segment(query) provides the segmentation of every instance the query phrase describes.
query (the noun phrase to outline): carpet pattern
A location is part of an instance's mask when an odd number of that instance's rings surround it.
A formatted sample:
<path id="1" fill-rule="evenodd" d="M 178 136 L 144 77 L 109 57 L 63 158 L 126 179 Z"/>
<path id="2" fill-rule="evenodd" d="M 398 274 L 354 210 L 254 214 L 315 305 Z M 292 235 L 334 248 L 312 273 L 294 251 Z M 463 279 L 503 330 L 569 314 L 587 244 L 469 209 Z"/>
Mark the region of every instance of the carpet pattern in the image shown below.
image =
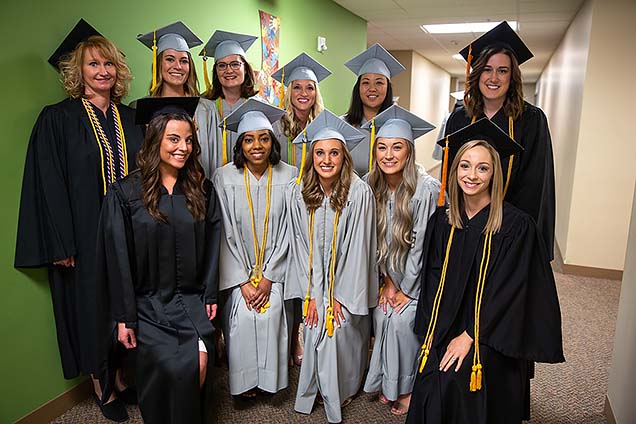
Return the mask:
<path id="1" fill-rule="evenodd" d="M 597 424 L 606 422 L 603 413 L 604 398 L 607 391 L 607 380 L 611 360 L 620 287 L 620 281 L 597 279 L 555 273 L 563 318 L 563 333 L 566 364 L 537 364 L 536 376 L 532 383 L 532 424 Z M 217 392 L 215 399 L 216 423 L 252 422 L 257 423 L 325 423 L 326 419 L 323 407 L 317 405 L 310 416 L 295 413 L 293 408 L 299 368 L 295 367 L 290 370 L 290 387 L 273 396 L 263 396 L 253 401 L 233 401 L 228 392 L 227 369 L 221 366 L 214 370 L 217 374 Z M 395 417 L 389 411 L 389 406 L 378 404 L 377 396 L 361 393 L 343 411 L 343 422 L 348 423 L 370 424 L 375 423 L 404 423 L 404 417 Z M 99 410 L 91 400 L 86 400 L 51 422 L 57 424 L 91 423 L 104 424 L 112 423 L 101 416 Z M 136 407 L 129 407 L 130 424 L 142 423 L 141 415 Z"/>

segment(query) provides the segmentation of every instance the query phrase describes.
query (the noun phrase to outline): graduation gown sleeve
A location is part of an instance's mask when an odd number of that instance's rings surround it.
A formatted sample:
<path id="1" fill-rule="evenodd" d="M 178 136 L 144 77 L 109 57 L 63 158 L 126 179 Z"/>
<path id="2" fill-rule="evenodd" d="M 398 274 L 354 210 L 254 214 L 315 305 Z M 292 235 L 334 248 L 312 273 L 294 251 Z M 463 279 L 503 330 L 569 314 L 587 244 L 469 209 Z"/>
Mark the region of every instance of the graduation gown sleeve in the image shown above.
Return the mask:
<path id="1" fill-rule="evenodd" d="M 286 187 L 287 219 L 289 227 L 288 234 L 288 261 L 286 269 L 285 278 L 284 296 L 286 300 L 294 298 L 304 300 L 308 283 L 308 259 L 309 255 L 308 236 L 308 216 L 301 192 L 301 186 L 292 180 Z"/>
<path id="2" fill-rule="evenodd" d="M 53 106 L 47 106 L 42 111 L 33 129 L 30 139 L 25 164 L 17 235 L 15 267 L 42 267 L 76 254 L 72 209 L 67 188 L 66 140 L 63 111 Z"/>
<path id="3" fill-rule="evenodd" d="M 203 267 L 202 276 L 204 288 L 204 304 L 215 304 L 218 302 L 219 280 L 219 248 L 221 240 L 222 228 L 222 217 L 220 201 L 211 182 L 207 179 L 204 184 L 204 189 L 207 199 L 207 208 L 205 220 L 205 231 Z"/>

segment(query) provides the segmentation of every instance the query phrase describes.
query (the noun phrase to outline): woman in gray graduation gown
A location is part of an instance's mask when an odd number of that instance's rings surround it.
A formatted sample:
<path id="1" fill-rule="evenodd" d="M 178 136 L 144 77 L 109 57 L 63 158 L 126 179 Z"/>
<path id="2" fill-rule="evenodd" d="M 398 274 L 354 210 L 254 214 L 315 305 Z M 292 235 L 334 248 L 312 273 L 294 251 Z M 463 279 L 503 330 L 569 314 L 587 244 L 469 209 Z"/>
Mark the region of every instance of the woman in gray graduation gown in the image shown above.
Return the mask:
<path id="1" fill-rule="evenodd" d="M 369 309 L 377 304 L 378 277 L 375 262 L 376 241 L 374 200 L 370 188 L 354 173 L 352 160 L 347 148 L 363 138 L 363 134 L 326 110 L 307 126 L 307 137 L 311 144 L 301 184 L 290 183 L 288 195 L 288 210 L 291 226 L 289 259 L 286 277 L 285 299 L 302 299 L 305 319 L 304 352 L 294 410 L 303 413 L 310 413 L 317 395 L 321 396 L 329 423 L 342 421 L 341 409 L 361 387 L 367 362 L 370 325 Z M 302 142 L 301 134 L 294 142 Z"/>
<path id="2" fill-rule="evenodd" d="M 213 102 L 216 121 L 218 125 L 214 142 L 210 147 L 215 164 L 215 169 L 225 165 L 232 160 L 232 150 L 239 135 L 227 130 L 227 126 L 223 126 L 224 120 L 249 98 L 256 95 L 254 73 L 246 58 L 246 52 L 258 37 L 218 30 L 217 29 L 199 54 L 203 57 L 206 88 L 203 97 Z M 207 65 L 208 54 L 215 59 L 212 71 L 212 81 L 210 84 Z"/>
<path id="3" fill-rule="evenodd" d="M 393 102 L 393 96 L 391 82 L 391 78 L 405 70 L 404 66 L 398 62 L 395 58 L 380 45 L 376 43 L 365 51 L 348 61 L 345 65 L 358 77 L 352 91 L 350 107 L 342 119 L 358 129 L 368 122 L 372 124 L 371 133 L 366 135 L 364 139 L 350 151 L 353 158 L 355 170 L 360 177 L 371 171 L 374 133 L 374 117 L 388 108 Z"/>
<path id="4" fill-rule="evenodd" d="M 288 333 L 283 300 L 283 285 L 286 266 L 287 246 L 287 232 L 285 191 L 288 183 L 296 177 L 297 169 L 280 161 L 280 145 L 272 133 L 271 122 L 278 120 L 285 111 L 250 98 L 227 118 L 227 128 L 239 135 L 234 148 L 234 161 L 217 170 L 214 181 L 222 207 L 225 235 L 221 247 L 220 290 L 225 292 L 227 299 L 222 312 L 228 358 L 230 394 L 254 397 L 257 389 L 274 394 L 288 385 Z"/>
<path id="5" fill-rule="evenodd" d="M 365 178 L 375 195 L 378 220 L 378 262 L 380 273 L 381 287 L 378 297 L 378 304 L 373 313 L 375 341 L 364 390 L 371 393 L 379 392 L 379 401 L 384 404 L 392 403 L 391 412 L 395 415 L 403 415 L 407 413 L 416 373 L 415 363 L 421 342 L 413 331 L 421 283 L 420 276 L 421 258 L 428 219 L 435 210 L 440 188 L 439 182 L 427 174 L 424 169 L 415 163 L 415 139 L 433 129 L 432 125 L 397 105 L 393 105 L 375 118 L 375 124 L 379 128 L 374 149 L 374 168 Z"/>
<path id="6" fill-rule="evenodd" d="M 195 65 L 190 52 L 190 48 L 201 45 L 202 41 L 184 24 L 179 21 L 139 36 L 136 38 L 153 51 L 153 56 L 152 78 L 149 90 L 149 97 L 199 97 L 199 85 Z M 217 123 L 213 102 L 204 98 L 200 98 L 195 112 L 194 119 L 197 135 L 201 148 L 200 160 L 206 177 L 211 178 L 216 167 L 216 152 L 214 148 L 216 139 Z M 136 101 L 131 103 L 131 107 L 136 108 Z"/>
<path id="7" fill-rule="evenodd" d="M 284 94 L 281 100 L 281 106 L 286 112 L 282 119 L 273 124 L 274 131 L 282 146 L 281 154 L 282 160 L 301 169 L 303 152 L 306 157 L 306 143 L 298 144 L 291 143 L 304 129 L 324 108 L 323 101 L 319 87 L 319 82 L 331 75 L 330 71 L 304 52 L 272 74 L 272 78 L 285 86 Z"/>

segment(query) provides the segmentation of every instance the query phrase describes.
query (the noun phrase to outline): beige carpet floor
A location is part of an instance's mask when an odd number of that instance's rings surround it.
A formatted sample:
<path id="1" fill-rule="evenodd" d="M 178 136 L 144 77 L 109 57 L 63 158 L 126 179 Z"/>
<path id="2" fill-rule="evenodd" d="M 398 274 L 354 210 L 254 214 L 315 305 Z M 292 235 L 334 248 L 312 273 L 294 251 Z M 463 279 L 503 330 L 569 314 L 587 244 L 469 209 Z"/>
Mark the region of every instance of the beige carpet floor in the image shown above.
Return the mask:
<path id="1" fill-rule="evenodd" d="M 564 344 L 566 363 L 556 365 L 538 364 L 532 387 L 532 419 L 529 424 L 594 424 L 606 422 L 603 413 L 604 398 L 607 390 L 607 381 L 610 364 L 620 288 L 620 281 L 579 277 L 556 273 L 557 285 L 562 309 Z M 299 368 L 295 367 L 291 371 L 289 388 L 272 397 L 263 397 L 252 402 L 234 402 L 227 392 L 227 369 L 216 367 L 218 387 L 214 406 L 218 423 L 312 423 L 327 422 L 322 406 L 317 406 L 309 417 L 292 411 Z M 372 395 L 362 394 L 343 410 L 344 423 L 402 423 L 404 418 L 391 416 L 388 406 L 380 405 Z M 75 423 L 112 423 L 101 416 L 98 409 L 91 400 L 86 400 L 52 422 L 68 424 Z M 130 424 L 142 423 L 141 415 L 136 407 L 129 407 Z"/>

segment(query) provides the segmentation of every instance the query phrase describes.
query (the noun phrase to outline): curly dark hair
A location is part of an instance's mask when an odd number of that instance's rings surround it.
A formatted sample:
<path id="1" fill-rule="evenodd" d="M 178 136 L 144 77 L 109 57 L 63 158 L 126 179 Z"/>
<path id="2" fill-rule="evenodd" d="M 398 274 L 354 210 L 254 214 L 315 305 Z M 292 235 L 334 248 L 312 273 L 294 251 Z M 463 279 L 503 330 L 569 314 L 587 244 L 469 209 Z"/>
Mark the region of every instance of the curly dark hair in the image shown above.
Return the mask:
<path id="1" fill-rule="evenodd" d="M 246 160 L 243 151 L 242 147 L 242 143 L 246 133 L 242 133 L 238 138 L 234 146 L 233 151 L 233 162 L 237 169 L 241 169 L 245 166 Z M 270 137 L 272 141 L 272 148 L 268 159 L 270 164 L 274 166 L 280 162 L 281 158 L 281 148 L 280 143 L 273 132 L 271 130 L 267 130 Z"/>
<path id="2" fill-rule="evenodd" d="M 359 76 L 352 90 L 350 106 L 344 117 L 344 120 L 351 125 L 359 127 L 364 117 L 362 100 L 360 96 L 360 85 L 362 76 Z M 389 107 L 393 104 L 393 100 L 392 85 L 390 79 L 387 78 L 387 91 L 386 96 L 380 108 L 379 113 L 380 113 Z"/>
<path id="3" fill-rule="evenodd" d="M 467 83 L 468 89 L 464 101 L 466 109 L 470 116 L 479 116 L 483 111 L 484 104 L 482 94 L 479 88 L 479 80 L 483 71 L 489 60 L 493 55 L 500 53 L 506 54 L 511 59 L 511 79 L 510 84 L 503 107 L 507 116 L 511 116 L 514 120 L 518 119 L 521 115 L 524 109 L 523 87 L 520 68 L 517 60 L 512 51 L 505 47 L 501 46 L 493 46 L 485 49 L 472 64 L 472 70 L 469 75 Z"/>
<path id="4" fill-rule="evenodd" d="M 156 220 L 162 222 L 167 222 L 167 218 L 158 208 L 161 192 L 162 181 L 160 169 L 160 148 L 168 122 L 172 120 L 189 122 L 192 133 L 192 151 L 183 168 L 179 170 L 179 182 L 186 198 L 187 207 L 196 221 L 204 220 L 205 214 L 205 197 L 203 189 L 204 171 L 199 161 L 201 149 L 193 121 L 186 112 L 172 112 L 171 113 L 161 114 L 153 118 L 148 125 L 143 144 L 135 159 L 141 173 L 143 189 L 142 199 L 150 215 Z"/>

